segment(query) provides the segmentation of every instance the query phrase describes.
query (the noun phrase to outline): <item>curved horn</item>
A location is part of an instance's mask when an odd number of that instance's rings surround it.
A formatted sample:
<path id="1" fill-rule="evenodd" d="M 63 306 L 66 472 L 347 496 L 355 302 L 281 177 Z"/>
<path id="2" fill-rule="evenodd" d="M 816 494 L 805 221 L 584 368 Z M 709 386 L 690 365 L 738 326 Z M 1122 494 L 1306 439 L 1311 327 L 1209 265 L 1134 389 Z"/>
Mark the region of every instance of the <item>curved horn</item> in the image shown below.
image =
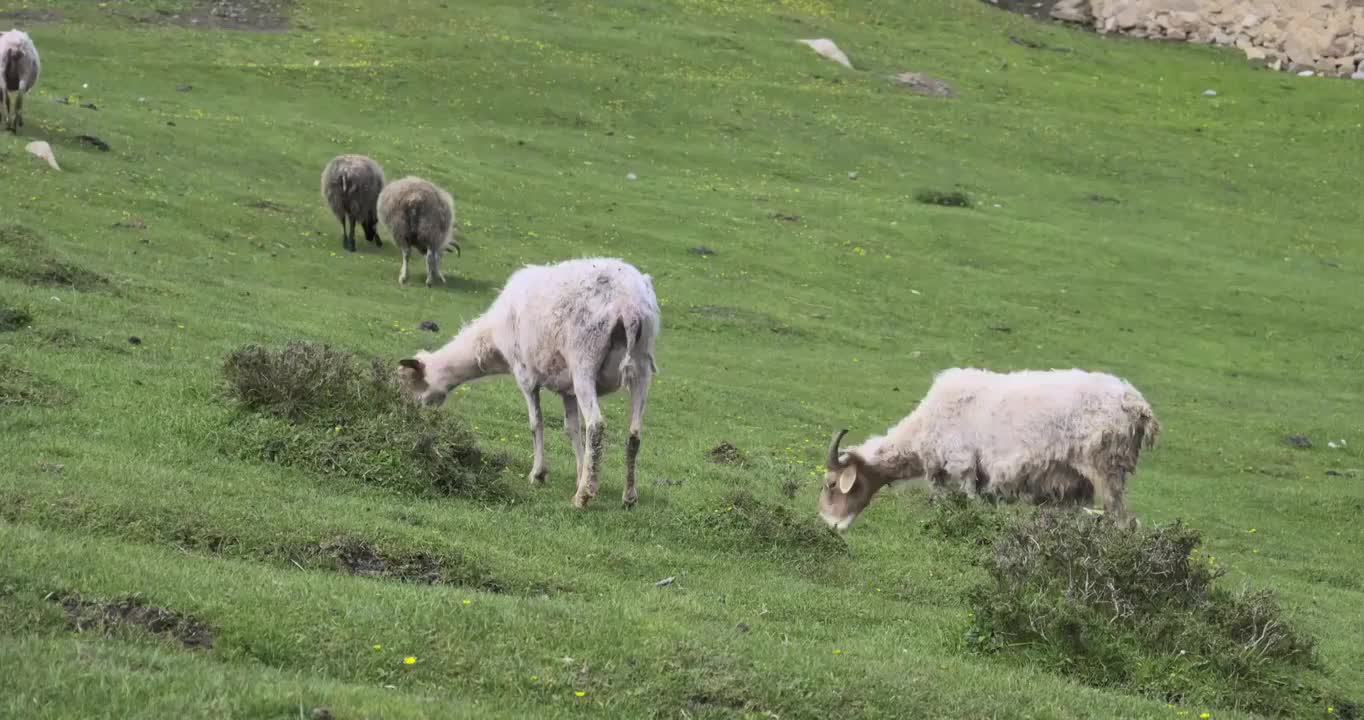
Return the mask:
<path id="1" fill-rule="evenodd" d="M 848 429 L 844 428 L 834 435 L 828 451 L 827 464 L 828 469 L 835 470 L 839 469 L 843 466 L 839 462 L 838 458 L 839 454 L 839 446 L 842 439 L 847 433 Z"/>

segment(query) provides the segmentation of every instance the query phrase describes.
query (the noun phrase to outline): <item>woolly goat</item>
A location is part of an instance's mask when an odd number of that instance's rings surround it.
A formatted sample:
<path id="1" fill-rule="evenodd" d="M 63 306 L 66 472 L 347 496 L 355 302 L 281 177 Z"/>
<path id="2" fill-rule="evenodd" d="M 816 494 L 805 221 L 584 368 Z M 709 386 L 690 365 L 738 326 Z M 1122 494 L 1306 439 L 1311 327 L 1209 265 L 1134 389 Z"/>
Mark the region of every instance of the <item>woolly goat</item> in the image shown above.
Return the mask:
<path id="1" fill-rule="evenodd" d="M 377 231 L 378 220 L 377 205 L 385 180 L 382 168 L 373 160 L 362 155 L 344 154 L 332 159 L 324 169 L 321 180 L 322 195 L 341 225 L 343 247 L 352 252 L 356 251 L 355 225 L 359 222 L 364 232 L 366 240 L 377 246 L 383 246 Z"/>
<path id="2" fill-rule="evenodd" d="M 427 286 L 445 281 L 439 270 L 441 255 L 453 247 L 459 255 L 460 248 L 453 234 L 454 204 L 449 193 L 428 181 L 417 177 L 405 177 L 385 187 L 378 197 L 378 214 L 381 221 L 388 229 L 402 253 L 402 264 L 398 284 L 405 284 L 408 278 L 408 258 L 413 248 L 426 255 L 428 271 L 426 281 Z"/>
<path id="3" fill-rule="evenodd" d="M 577 488 L 572 504 L 582 509 L 596 494 L 605 426 L 598 398 L 626 386 L 631 398 L 630 426 L 626 449 L 626 486 L 621 500 L 627 509 L 637 501 L 635 468 L 648 392 L 656 367 L 653 348 L 660 329 L 660 311 L 650 277 L 619 259 L 588 258 L 546 266 L 527 266 L 513 273 L 487 312 L 464 326 L 452 340 L 435 352 L 421 352 L 399 363 L 404 386 L 418 401 L 439 406 L 456 386 L 486 376 L 511 373 L 526 400 L 535 451 L 530 481 L 541 485 L 547 476 L 539 395 L 541 388 L 560 394 L 564 408 L 564 427 L 574 451 L 577 465 Z"/>
<path id="4" fill-rule="evenodd" d="M 41 68 L 38 51 L 27 33 L 14 29 L 0 35 L 0 121 L 4 122 L 8 130 L 15 133 L 23 126 L 23 109 L 25 96 L 37 83 Z"/>
<path id="5" fill-rule="evenodd" d="M 1006 373 L 956 368 L 940 372 L 919 406 L 883 436 L 870 438 L 857 447 L 840 451 L 840 443 L 847 430 L 838 431 L 828 449 L 826 481 L 819 501 L 819 515 L 834 529 L 845 531 L 882 487 L 897 481 L 927 477 L 937 489 L 953 483 L 968 494 L 1008 501 L 1022 498 L 1032 502 L 1088 507 L 1098 494 L 1107 514 L 1125 526 L 1129 521 L 1125 504 L 1126 478 L 1135 471 L 1141 449 L 1152 447 L 1161 430 L 1149 404 L 1131 384 L 1111 375 L 1080 370 L 1022 371 Z"/>

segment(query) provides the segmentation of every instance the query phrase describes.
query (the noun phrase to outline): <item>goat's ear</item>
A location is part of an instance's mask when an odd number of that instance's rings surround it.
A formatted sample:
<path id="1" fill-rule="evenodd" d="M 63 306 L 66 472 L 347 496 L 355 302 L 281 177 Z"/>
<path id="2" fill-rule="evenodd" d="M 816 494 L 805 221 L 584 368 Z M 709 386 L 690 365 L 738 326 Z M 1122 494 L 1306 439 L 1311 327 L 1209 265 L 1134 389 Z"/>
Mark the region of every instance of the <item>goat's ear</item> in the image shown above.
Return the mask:
<path id="1" fill-rule="evenodd" d="M 850 463 L 841 470 L 838 476 L 837 483 L 838 488 L 841 493 L 846 494 L 852 490 L 857 479 L 858 467 L 858 463 Z"/>
<path id="2" fill-rule="evenodd" d="M 403 368 L 412 371 L 416 379 L 422 379 L 424 376 L 424 366 L 421 361 L 414 358 L 406 358 L 399 361 L 399 365 Z"/>

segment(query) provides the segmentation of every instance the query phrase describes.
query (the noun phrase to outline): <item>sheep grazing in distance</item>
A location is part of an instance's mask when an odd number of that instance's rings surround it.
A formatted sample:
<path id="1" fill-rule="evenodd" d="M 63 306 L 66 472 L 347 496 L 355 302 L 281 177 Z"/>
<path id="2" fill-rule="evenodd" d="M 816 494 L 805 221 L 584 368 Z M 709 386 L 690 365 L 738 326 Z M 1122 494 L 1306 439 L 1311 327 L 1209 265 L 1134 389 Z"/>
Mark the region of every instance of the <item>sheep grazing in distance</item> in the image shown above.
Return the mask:
<path id="1" fill-rule="evenodd" d="M 16 134 L 24 124 L 23 115 L 24 97 L 36 85 L 40 75 L 41 65 L 38 51 L 27 33 L 16 29 L 0 34 L 0 121 L 4 122 L 7 129 Z"/>
<path id="2" fill-rule="evenodd" d="M 458 255 L 461 250 L 453 234 L 454 204 L 449 193 L 426 180 L 415 177 L 405 177 L 385 187 L 379 196 L 378 205 L 379 220 L 389 229 L 393 240 L 402 251 L 402 266 L 398 281 L 400 285 L 406 284 L 408 277 L 408 261 L 411 250 L 415 249 L 426 255 L 428 271 L 426 281 L 427 286 L 445 281 L 439 270 L 441 255 L 453 247 Z"/>
<path id="3" fill-rule="evenodd" d="M 955 482 L 966 493 L 1004 501 L 1023 499 L 1036 503 L 1088 507 L 1098 494 L 1108 515 L 1124 526 L 1129 523 L 1125 502 L 1126 482 L 1135 469 L 1142 449 L 1152 447 L 1161 431 L 1150 405 L 1132 385 L 1112 375 L 1081 370 L 1021 371 L 1006 373 L 957 368 L 941 371 L 917 409 L 882 436 L 866 440 L 861 446 L 840 451 L 839 445 L 847 429 L 836 434 L 828 449 L 826 481 L 819 502 L 819 514 L 834 530 L 845 531 L 881 488 L 896 481 L 927 477 L 938 489 Z"/>
<path id="4" fill-rule="evenodd" d="M 343 248 L 352 252 L 356 251 L 355 227 L 358 222 L 364 231 L 366 240 L 378 247 L 383 246 L 377 230 L 378 221 L 377 202 L 385 181 L 383 170 L 374 160 L 361 155 L 343 154 L 332 159 L 323 170 L 321 181 L 321 191 L 332 212 L 341 223 Z"/>
<path id="5" fill-rule="evenodd" d="M 653 350 L 660 327 L 660 311 L 650 277 L 620 259 L 594 258 L 568 261 L 548 266 L 527 266 L 514 273 L 486 313 L 464 326 L 450 342 L 435 352 L 421 352 L 400 362 L 399 374 L 408 392 L 427 405 L 440 405 L 455 387 L 476 379 L 499 374 L 512 374 L 526 399 L 535 455 L 530 477 L 532 484 L 542 484 L 546 478 L 540 393 L 541 388 L 560 394 L 564 407 L 564 426 L 577 460 L 577 488 L 572 504 L 581 509 L 596 495 L 605 427 L 598 398 L 625 386 L 631 399 L 629 435 L 626 447 L 626 484 L 622 499 L 625 508 L 632 508 L 637 500 L 635 470 L 647 397 L 653 375 L 657 373 Z"/>

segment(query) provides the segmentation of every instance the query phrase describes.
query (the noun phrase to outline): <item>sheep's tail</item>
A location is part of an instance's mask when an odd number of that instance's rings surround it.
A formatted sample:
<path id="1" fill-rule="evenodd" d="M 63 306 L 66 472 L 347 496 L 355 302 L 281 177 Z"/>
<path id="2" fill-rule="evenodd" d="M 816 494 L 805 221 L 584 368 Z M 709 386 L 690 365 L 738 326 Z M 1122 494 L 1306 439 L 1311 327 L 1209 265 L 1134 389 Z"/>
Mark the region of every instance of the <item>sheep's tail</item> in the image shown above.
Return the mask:
<path id="1" fill-rule="evenodd" d="M 410 237 L 404 238 L 404 242 L 411 244 L 411 238 L 417 235 L 419 226 L 420 216 L 419 202 L 409 197 L 403 208 L 406 221 L 407 235 Z"/>
<path id="2" fill-rule="evenodd" d="M 623 385 L 630 385 L 637 380 L 639 369 L 636 346 L 642 341 L 647 342 L 644 337 L 646 333 L 652 335 L 651 323 L 647 317 L 642 317 L 635 313 L 622 314 L 620 321 L 625 331 L 626 343 L 624 355 L 618 368 Z M 643 359 L 647 360 L 650 373 L 657 374 L 658 370 L 652 352 L 647 351 L 642 353 Z"/>
<path id="3" fill-rule="evenodd" d="M 350 179 L 349 174 L 350 172 L 348 168 L 342 168 L 339 174 L 339 182 L 343 196 L 348 196 L 350 192 Z"/>

